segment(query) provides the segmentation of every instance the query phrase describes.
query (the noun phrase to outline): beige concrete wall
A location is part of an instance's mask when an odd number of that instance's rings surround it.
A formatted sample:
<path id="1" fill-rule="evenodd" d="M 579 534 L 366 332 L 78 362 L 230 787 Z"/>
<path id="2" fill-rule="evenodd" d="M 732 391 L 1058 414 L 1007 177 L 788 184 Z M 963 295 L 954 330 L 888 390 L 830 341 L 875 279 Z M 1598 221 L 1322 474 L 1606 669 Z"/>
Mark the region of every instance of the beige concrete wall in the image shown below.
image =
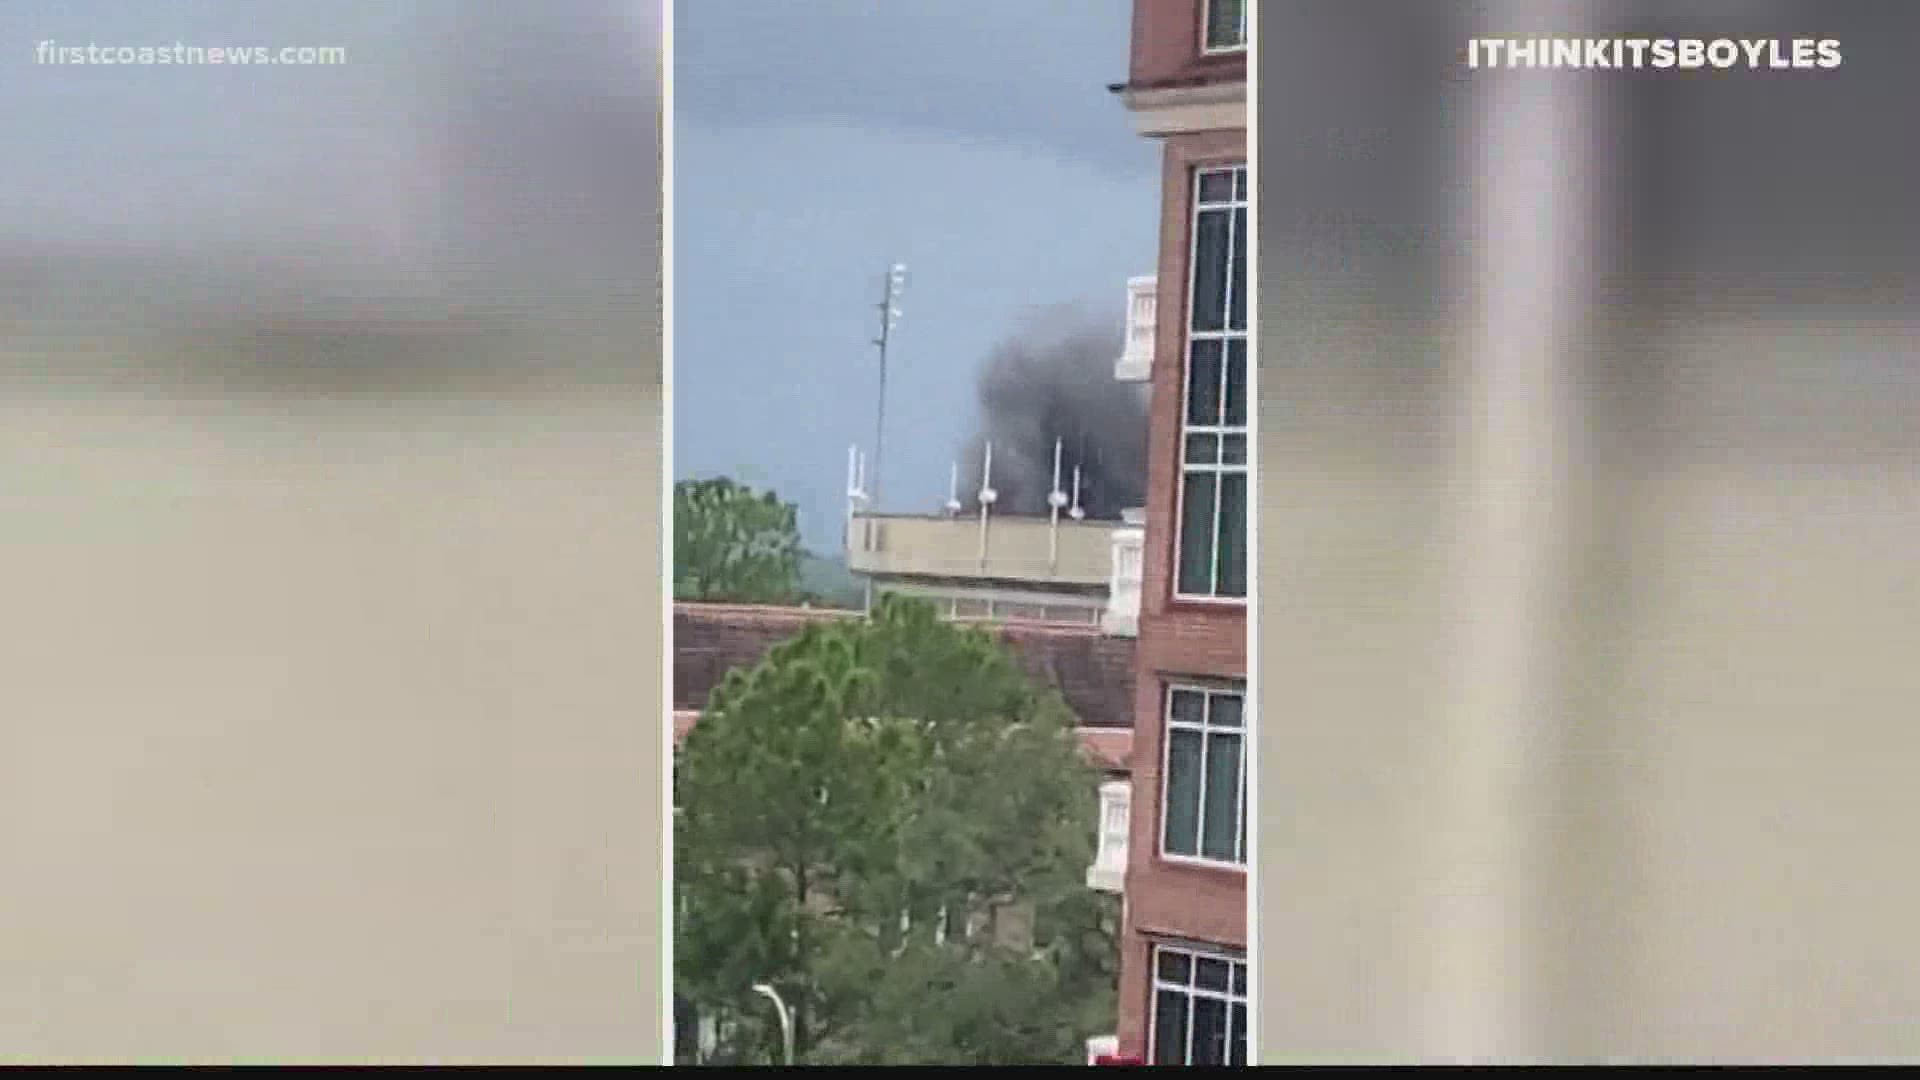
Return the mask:
<path id="1" fill-rule="evenodd" d="M 1259 497 L 1257 1053 L 1262 1060 L 1766 1061 L 1920 1060 L 1920 872 L 1905 855 L 1920 802 L 1910 763 L 1920 758 L 1920 424 L 1919 218 L 1911 210 L 1920 157 L 1872 123 L 1877 103 L 1912 98 L 1911 17 L 1892 5 L 1632 5 L 1638 12 L 1556 3 L 1432 5 L 1432 21 L 1408 20 L 1405 5 L 1355 0 L 1311 15 L 1262 4 Z M 1843 40 L 1845 67 L 1813 80 L 1734 71 L 1724 78 L 1464 71 L 1460 49 L 1472 33 L 1795 35 Z M 1800 132 L 1790 151 L 1771 133 Z"/>
<path id="2" fill-rule="evenodd" d="M 1063 517 L 1058 528 L 1057 561 L 1050 561 L 1049 534 L 1052 529 L 1045 518 L 997 516 L 990 520 L 986 561 L 982 563 L 978 515 L 954 519 L 908 516 L 856 516 L 849 538 L 849 568 L 858 573 L 893 574 L 1053 582 L 1077 585 L 1107 585 L 1111 570 L 1111 533 L 1115 523 L 1076 522 Z M 875 541 L 866 540 L 868 524 L 874 527 Z"/>
<path id="3" fill-rule="evenodd" d="M 1637 356 L 1602 363 L 1589 404 L 1590 438 L 1571 453 L 1565 527 L 1532 668 L 1479 674 L 1532 688 L 1530 725 L 1501 760 L 1469 761 L 1458 716 L 1464 639 L 1478 619 L 1513 617 L 1462 594 L 1463 478 L 1444 464 L 1458 386 L 1365 340 L 1322 337 L 1314 392 L 1360 406 L 1345 419 L 1266 431 L 1261 442 L 1259 952 L 1261 1060 L 1599 1060 L 1774 1061 L 1920 1058 L 1919 871 L 1904 854 L 1920 812 L 1920 727 L 1920 427 L 1920 326 L 1905 322 L 1757 326 L 1731 319 L 1657 333 Z M 1485 779 L 1480 805 L 1512 822 L 1508 835 L 1457 834 L 1463 770 Z M 1478 1017 L 1487 1024 L 1470 1049 L 1432 1030 L 1434 1017 Z M 1301 395 L 1271 378 L 1261 388 L 1268 410 Z M 1447 342 L 1449 331 L 1432 325 L 1408 339 Z"/>
<path id="4" fill-rule="evenodd" d="M 215 2 L 167 14 L 165 39 L 212 45 L 241 25 L 258 41 L 345 47 L 350 62 L 235 83 L 214 66 L 13 67 L 7 143 L 49 147 L 0 200 L 0 1059 L 3 1063 L 659 1062 L 665 1039 L 661 529 L 659 4 L 584 3 L 538 16 L 471 4 L 281 6 Z M 44 8 L 19 26 L 37 39 L 141 43 L 160 26 L 136 9 L 94 14 Z M 88 137 L 70 144 L 52 127 L 83 98 Z"/>
<path id="5" fill-rule="evenodd" d="M 15 1061 L 649 1061 L 661 1041 L 661 710 L 657 497 L 658 402 L 632 392 L 619 408 L 562 401 L 439 400 L 415 404 L 11 397 L 0 417 L 0 519 L 4 519 L 4 732 L 0 734 L 0 1059 Z"/>

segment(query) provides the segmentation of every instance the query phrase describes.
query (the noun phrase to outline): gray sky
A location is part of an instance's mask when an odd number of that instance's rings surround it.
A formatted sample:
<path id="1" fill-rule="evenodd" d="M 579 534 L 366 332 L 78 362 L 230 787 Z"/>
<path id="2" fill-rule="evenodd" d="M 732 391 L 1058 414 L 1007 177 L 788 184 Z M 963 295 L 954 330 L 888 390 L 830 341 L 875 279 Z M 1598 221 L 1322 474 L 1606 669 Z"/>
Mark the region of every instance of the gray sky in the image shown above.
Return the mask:
<path id="1" fill-rule="evenodd" d="M 839 547 L 847 445 L 873 438 L 876 363 L 870 345 L 881 274 L 894 258 L 912 270 L 889 373 L 885 508 L 931 511 L 945 498 L 949 465 L 975 424 L 974 379 L 988 351 L 1034 308 L 1073 303 L 1119 325 L 1127 276 L 1153 271 L 1158 180 L 1157 148 L 1133 134 L 1124 111 L 1104 87 L 1126 76 L 1131 5 L 1107 0 L 1007 3 L 700 0 L 675 6 L 674 468 L 677 476 L 731 474 L 798 502 L 808 546 L 831 552 Z"/>
<path id="2" fill-rule="evenodd" d="M 656 294 L 659 10 L 646 0 L 585 0 L 558 6 L 519 0 L 482 5 L 436 0 L 400 5 L 374 0 L 96 0 L 81 4 L 29 0 L 0 9 L 0 135 L 9 149 L 0 189 L 0 302 L 77 306 L 91 317 L 104 312 L 103 293 L 120 288 L 145 305 L 187 309 L 193 319 L 396 318 L 430 323 L 479 310 L 554 311 L 577 326 L 588 304 L 642 316 Z M 85 65 L 41 62 L 50 49 L 98 47 L 342 47 L 349 62 L 333 66 Z M 529 364 L 576 363 L 579 346 L 525 358 Z"/>

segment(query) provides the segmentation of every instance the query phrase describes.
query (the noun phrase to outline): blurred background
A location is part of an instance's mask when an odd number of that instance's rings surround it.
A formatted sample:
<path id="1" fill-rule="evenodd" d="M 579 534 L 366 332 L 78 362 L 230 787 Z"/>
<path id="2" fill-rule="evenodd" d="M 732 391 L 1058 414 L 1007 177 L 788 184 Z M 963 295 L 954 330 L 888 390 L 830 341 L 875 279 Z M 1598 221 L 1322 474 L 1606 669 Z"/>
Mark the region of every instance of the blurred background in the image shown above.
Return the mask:
<path id="1" fill-rule="evenodd" d="M 1920 152 L 1888 125 L 1919 90 L 1920 10 L 1880 1 L 1655 4 L 1489 3 L 1259 5 L 1260 432 L 1259 913 L 1261 1060 L 1778 1062 L 1920 1059 L 1920 870 L 1907 854 L 1920 812 L 1920 665 L 1920 203 Z M 1837 38 L 1845 60 L 1835 71 L 1465 71 L 1469 36 L 1535 35 Z"/>
<path id="2" fill-rule="evenodd" d="M 659 660 L 659 12 L 657 2 L 34 2 L 0 12 L 0 327 L 0 1056 L 29 1061 L 651 1060 L 659 1037 Z M 1783 1061 L 1920 1058 L 1919 873 L 1910 863 L 1920 691 L 1919 155 L 1901 126 L 1920 18 L 1897 0 L 1399 5 L 1260 5 L 1261 703 L 1260 950 L 1262 1059 Z M 1837 37 L 1846 61 L 1834 72 L 1462 74 L 1470 34 L 1558 33 Z M 37 44 L 345 47 L 343 65 L 276 67 L 43 65 Z"/>
<path id="3" fill-rule="evenodd" d="M 0 135 L 9 149 L 0 191 L 0 826 L 0 1057 L 9 1060 L 651 1060 L 661 1041 L 659 599 L 661 15 L 658 2 L 166 2 L 12 3 L 0 17 Z M 327 66 L 50 65 L 38 62 L 39 46 L 344 47 L 346 62 Z"/>

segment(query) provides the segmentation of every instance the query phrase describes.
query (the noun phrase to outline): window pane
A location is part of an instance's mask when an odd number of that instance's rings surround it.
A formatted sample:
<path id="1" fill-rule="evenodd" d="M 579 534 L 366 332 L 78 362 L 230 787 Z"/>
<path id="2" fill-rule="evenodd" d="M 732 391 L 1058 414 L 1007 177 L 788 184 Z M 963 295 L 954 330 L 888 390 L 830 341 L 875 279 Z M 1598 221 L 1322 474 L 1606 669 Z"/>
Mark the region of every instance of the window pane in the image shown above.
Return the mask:
<path id="1" fill-rule="evenodd" d="M 1220 49 L 1233 47 L 1243 42 L 1242 13 L 1245 0 L 1208 0 L 1207 49 Z"/>
<path id="2" fill-rule="evenodd" d="M 1230 298 L 1231 302 L 1229 325 L 1232 329 L 1245 330 L 1247 317 L 1246 252 L 1250 239 L 1247 234 L 1247 210 L 1241 207 L 1233 212 L 1233 246 L 1230 273 Z"/>
<path id="3" fill-rule="evenodd" d="M 1237 199 L 1245 200 L 1248 196 L 1248 170 L 1243 167 L 1234 170 L 1234 194 Z"/>
<path id="4" fill-rule="evenodd" d="M 1220 398 L 1222 342 L 1217 339 L 1192 342 L 1189 361 L 1186 394 L 1186 415 L 1188 425 L 1213 426 L 1220 423 Z"/>
<path id="5" fill-rule="evenodd" d="M 1191 329 L 1198 331 L 1217 331 L 1224 328 L 1226 308 L 1226 285 L 1230 269 L 1229 234 L 1232 218 L 1231 210 L 1200 210 L 1197 220 L 1192 272 L 1194 285 L 1192 295 Z"/>
<path id="6" fill-rule="evenodd" d="M 1192 1000 L 1192 1014 L 1191 1065 L 1225 1065 L 1228 1060 L 1227 1035 L 1227 1021 L 1228 1003 L 1220 999 L 1195 996 Z"/>
<path id="7" fill-rule="evenodd" d="M 1205 831 L 1201 854 L 1208 858 L 1230 861 L 1236 860 L 1239 850 L 1237 828 L 1240 815 L 1239 787 L 1241 774 L 1241 735 L 1230 733 L 1209 734 L 1206 758 L 1205 811 Z M 1225 975 L 1222 971 L 1220 988 L 1224 989 Z"/>
<path id="8" fill-rule="evenodd" d="M 1194 985 L 1202 989 L 1227 992 L 1229 984 L 1229 962 L 1223 959 L 1207 957 L 1198 957 L 1195 961 L 1196 966 Z"/>
<path id="9" fill-rule="evenodd" d="M 1180 593 L 1194 595 L 1210 595 L 1213 591 L 1215 493 L 1217 474 L 1202 472 L 1184 473 L 1184 485 L 1180 542 L 1180 561 L 1177 589 Z"/>
<path id="10" fill-rule="evenodd" d="M 1166 804 L 1164 808 L 1164 849 L 1171 855 L 1197 855 L 1200 798 L 1202 737 L 1199 732 L 1180 729 L 1169 730 L 1168 774 L 1166 781 Z"/>
<path id="11" fill-rule="evenodd" d="M 1201 204 L 1222 203 L 1232 200 L 1235 184 L 1235 170 L 1218 169 L 1200 173 L 1198 184 L 1198 200 Z"/>
<path id="12" fill-rule="evenodd" d="M 1247 1035 L 1248 1009 L 1245 1004 L 1234 1004 L 1231 1009 L 1232 1025 L 1232 1037 L 1230 1065 L 1243 1067 L 1247 1062 Z"/>
<path id="13" fill-rule="evenodd" d="M 1187 1018 L 1186 1013 L 1188 999 L 1185 994 L 1171 991 L 1161 991 L 1156 994 L 1153 1040 L 1155 1065 L 1186 1065 Z"/>
<path id="14" fill-rule="evenodd" d="M 1247 475 L 1243 473 L 1229 473 L 1221 475 L 1221 491 L 1219 580 L 1218 595 L 1244 598 L 1247 592 L 1246 569 L 1246 521 Z"/>
<path id="15" fill-rule="evenodd" d="M 1246 437 L 1242 435 L 1225 436 L 1222 446 L 1221 460 L 1224 464 L 1237 465 L 1246 465 Z"/>
<path id="16" fill-rule="evenodd" d="M 1244 997 L 1247 993 L 1247 982 L 1248 972 L 1247 965 L 1243 963 L 1237 963 L 1233 965 L 1232 980 L 1232 991 L 1235 995 Z"/>
<path id="17" fill-rule="evenodd" d="M 1209 721 L 1213 726 L 1238 728 L 1243 726 L 1244 698 L 1238 694 L 1220 693 L 1211 696 Z"/>
<path id="18" fill-rule="evenodd" d="M 1189 724 L 1201 724 L 1205 717 L 1205 695 L 1194 690 L 1175 689 L 1170 691 L 1170 701 L 1169 712 L 1173 720 Z"/>
<path id="19" fill-rule="evenodd" d="M 1205 434 L 1191 434 L 1186 436 L 1184 450 L 1184 463 L 1191 465 L 1215 465 L 1220 461 L 1220 436 Z"/>
<path id="20" fill-rule="evenodd" d="M 1246 356 L 1247 345 L 1244 339 L 1226 342 L 1226 364 L 1224 412 L 1224 423 L 1230 426 L 1243 427 L 1247 425 L 1247 384 L 1248 380 Z"/>
<path id="21" fill-rule="evenodd" d="M 1189 983 L 1191 958 L 1186 954 L 1172 949 L 1156 949 L 1156 977 L 1163 981 L 1184 986 Z"/>

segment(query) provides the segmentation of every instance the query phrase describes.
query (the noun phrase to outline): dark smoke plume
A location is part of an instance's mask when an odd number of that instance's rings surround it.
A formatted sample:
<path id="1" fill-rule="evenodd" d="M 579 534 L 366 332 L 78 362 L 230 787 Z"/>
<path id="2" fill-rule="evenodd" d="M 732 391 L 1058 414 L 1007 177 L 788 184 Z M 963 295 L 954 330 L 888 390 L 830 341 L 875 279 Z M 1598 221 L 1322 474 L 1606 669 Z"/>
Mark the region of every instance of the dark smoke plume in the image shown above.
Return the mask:
<path id="1" fill-rule="evenodd" d="M 1048 309 L 1028 321 L 990 354 L 977 384 L 982 429 L 967 442 L 961 458 L 963 501 L 975 511 L 985 443 L 993 443 L 992 482 L 998 493 L 996 513 L 1047 514 L 1055 440 L 1063 440 L 1061 487 L 1070 492 L 1073 466 L 1081 468 L 1080 505 L 1091 520 L 1118 520 L 1123 509 L 1141 506 L 1145 491 L 1146 395 L 1143 386 L 1116 381 L 1113 368 L 1123 345 L 1117 320 L 1099 319 L 1068 309 Z"/>

